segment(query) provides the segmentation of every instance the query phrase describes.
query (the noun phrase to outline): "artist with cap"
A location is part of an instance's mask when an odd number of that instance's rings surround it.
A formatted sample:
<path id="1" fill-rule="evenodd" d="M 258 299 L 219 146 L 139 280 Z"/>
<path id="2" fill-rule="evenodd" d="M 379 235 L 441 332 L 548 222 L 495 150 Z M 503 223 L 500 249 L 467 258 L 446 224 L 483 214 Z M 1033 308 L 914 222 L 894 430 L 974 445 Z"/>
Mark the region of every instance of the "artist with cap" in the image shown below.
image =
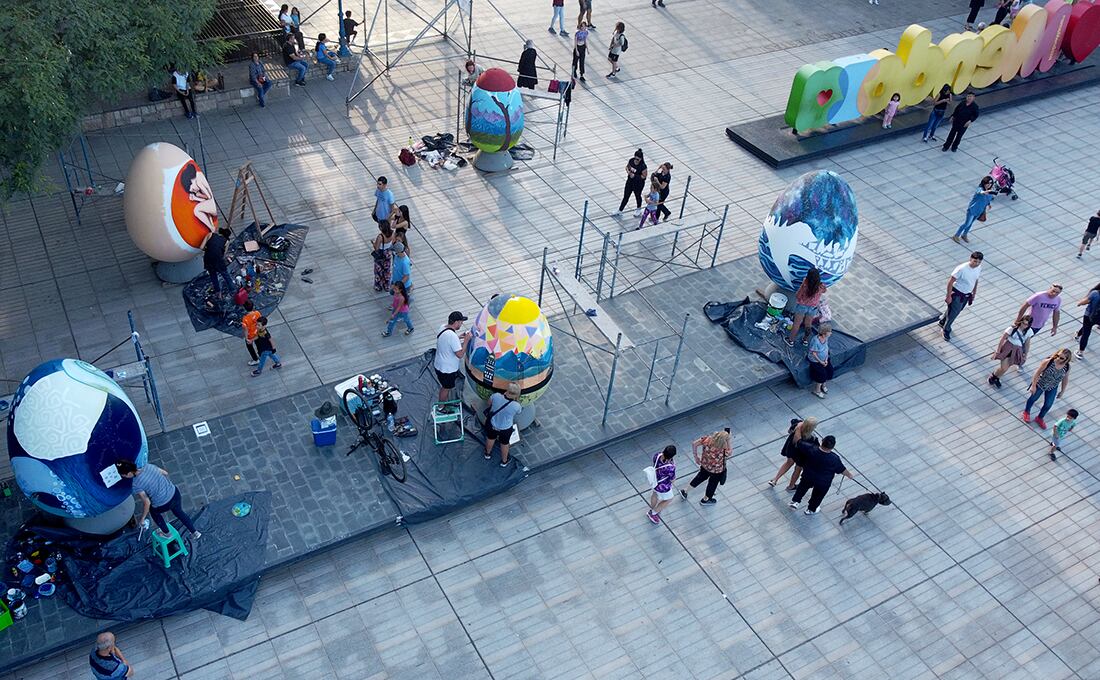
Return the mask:
<path id="1" fill-rule="evenodd" d="M 470 333 L 466 331 L 459 333 L 462 323 L 468 319 L 461 311 L 452 311 L 449 316 L 447 323 L 441 327 L 437 333 L 435 358 L 433 363 L 440 386 L 438 401 L 443 402 L 450 400 L 451 390 L 455 388 L 458 380 L 461 375 L 460 371 L 465 351 L 465 343 Z"/>

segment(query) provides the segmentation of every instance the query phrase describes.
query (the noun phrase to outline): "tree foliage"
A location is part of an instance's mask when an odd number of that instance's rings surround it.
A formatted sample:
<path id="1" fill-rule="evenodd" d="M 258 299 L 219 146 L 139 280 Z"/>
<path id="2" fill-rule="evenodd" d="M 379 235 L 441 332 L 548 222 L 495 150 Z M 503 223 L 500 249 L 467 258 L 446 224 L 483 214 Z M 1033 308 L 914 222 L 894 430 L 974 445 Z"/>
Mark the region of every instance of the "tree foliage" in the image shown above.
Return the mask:
<path id="1" fill-rule="evenodd" d="M 195 36 L 214 13 L 215 0 L 9 0 L 0 14 L 0 33 L 7 38 L 0 67 L 0 174 L 4 194 L 30 191 L 40 186 L 40 169 L 45 158 L 78 134 L 81 117 L 93 111 L 110 108 L 107 103 L 166 81 L 165 66 L 171 62 L 194 70 L 215 64 L 228 45 L 221 41 L 198 43 Z"/>

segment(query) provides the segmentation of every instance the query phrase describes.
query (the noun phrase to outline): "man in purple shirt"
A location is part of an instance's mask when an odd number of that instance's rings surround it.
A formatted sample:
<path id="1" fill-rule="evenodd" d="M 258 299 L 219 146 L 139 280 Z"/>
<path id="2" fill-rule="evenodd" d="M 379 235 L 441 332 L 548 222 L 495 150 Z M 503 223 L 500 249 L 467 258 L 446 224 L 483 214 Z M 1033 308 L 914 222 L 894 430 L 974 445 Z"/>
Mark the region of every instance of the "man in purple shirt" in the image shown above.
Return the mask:
<path id="1" fill-rule="evenodd" d="M 1030 310 L 1032 318 L 1032 329 L 1036 332 L 1042 329 L 1048 319 L 1053 319 L 1050 336 L 1056 335 L 1060 317 L 1060 308 L 1062 303 L 1060 295 L 1064 287 L 1058 283 L 1053 283 L 1047 291 L 1038 292 L 1030 296 L 1019 308 L 1017 316 L 1017 321 Z"/>

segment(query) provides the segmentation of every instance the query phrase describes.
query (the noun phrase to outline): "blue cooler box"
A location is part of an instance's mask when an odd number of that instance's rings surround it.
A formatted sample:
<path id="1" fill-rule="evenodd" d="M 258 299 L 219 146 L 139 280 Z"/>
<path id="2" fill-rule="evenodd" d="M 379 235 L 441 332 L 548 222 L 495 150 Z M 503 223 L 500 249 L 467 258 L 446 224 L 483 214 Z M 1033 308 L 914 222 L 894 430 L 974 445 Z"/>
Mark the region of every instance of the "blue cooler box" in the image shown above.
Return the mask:
<path id="1" fill-rule="evenodd" d="M 315 446 L 331 446 L 336 444 L 336 425 L 335 418 L 331 418 L 327 419 L 323 422 L 316 418 L 311 419 L 311 428 Z"/>

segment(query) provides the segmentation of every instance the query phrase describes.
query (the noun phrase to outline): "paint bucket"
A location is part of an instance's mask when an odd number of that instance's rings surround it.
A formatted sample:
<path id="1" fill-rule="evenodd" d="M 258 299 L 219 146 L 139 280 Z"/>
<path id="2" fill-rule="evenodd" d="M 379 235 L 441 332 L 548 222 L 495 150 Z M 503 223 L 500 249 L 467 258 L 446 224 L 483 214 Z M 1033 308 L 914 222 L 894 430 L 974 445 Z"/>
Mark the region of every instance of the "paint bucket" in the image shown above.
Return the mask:
<path id="1" fill-rule="evenodd" d="M 22 594 L 18 597 L 10 602 L 9 607 L 14 620 L 19 620 L 25 617 L 28 611 L 24 600 Z"/>
<path id="2" fill-rule="evenodd" d="M 768 316 L 777 317 L 781 316 L 788 302 L 788 298 L 785 294 L 778 292 L 774 292 L 768 299 L 768 307 L 766 312 Z"/>
<path id="3" fill-rule="evenodd" d="M 55 584 L 51 582 L 46 582 L 48 583 L 41 584 L 38 589 L 38 595 L 41 597 L 48 597 L 52 596 L 55 592 L 56 588 Z"/>

